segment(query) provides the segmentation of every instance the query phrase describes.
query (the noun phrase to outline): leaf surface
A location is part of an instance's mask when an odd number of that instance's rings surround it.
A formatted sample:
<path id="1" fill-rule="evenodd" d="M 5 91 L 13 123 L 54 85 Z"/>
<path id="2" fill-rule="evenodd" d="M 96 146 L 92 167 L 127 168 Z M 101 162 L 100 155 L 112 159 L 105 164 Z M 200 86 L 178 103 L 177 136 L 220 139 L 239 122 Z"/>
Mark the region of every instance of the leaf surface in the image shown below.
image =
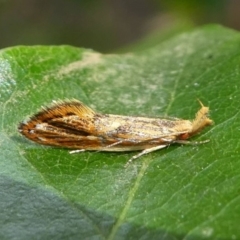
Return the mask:
<path id="1" fill-rule="evenodd" d="M 0 110 L 1 116 L 0 146 L 1 150 L 0 161 L 1 194 L 0 203 L 2 211 L 0 219 L 0 238 L 9 239 L 56 239 L 70 238 L 77 239 L 119 239 L 240 239 L 239 223 L 240 219 L 240 199 L 239 195 L 240 167 L 239 154 L 240 120 L 239 105 L 240 93 L 239 89 L 240 69 L 240 33 L 218 26 L 207 26 L 174 37 L 142 52 L 117 55 L 102 55 L 94 51 L 66 46 L 54 46 L 16 47 L 2 50 L 0 54 Z M 169 116 L 192 120 L 199 107 L 197 98 L 210 107 L 212 120 L 216 123 L 194 137 L 192 141 L 211 140 L 207 144 L 192 146 L 173 145 L 165 149 L 149 154 L 138 159 L 125 170 L 124 165 L 130 157 L 137 153 L 86 152 L 70 155 L 68 150 L 41 146 L 27 140 L 18 133 L 17 124 L 54 100 L 78 99 L 99 112 L 115 114 L 149 116 Z"/>

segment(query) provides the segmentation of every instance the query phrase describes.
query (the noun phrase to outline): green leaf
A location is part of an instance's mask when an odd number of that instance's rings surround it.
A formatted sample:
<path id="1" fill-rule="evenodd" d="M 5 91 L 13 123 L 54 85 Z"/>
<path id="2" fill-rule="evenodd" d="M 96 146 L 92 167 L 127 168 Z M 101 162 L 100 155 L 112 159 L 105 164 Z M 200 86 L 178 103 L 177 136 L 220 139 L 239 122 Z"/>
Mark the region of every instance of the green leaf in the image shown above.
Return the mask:
<path id="1" fill-rule="evenodd" d="M 121 55 L 102 55 L 93 51 L 66 46 L 54 46 L 16 47 L 2 50 L 0 54 L 0 99 L 1 127 L 0 146 L 1 150 L 0 161 L 1 194 L 0 201 L 1 214 L 0 221 L 0 239 L 170 239 L 239 239 L 240 203 L 239 187 L 240 175 L 239 147 L 240 130 L 239 91 L 240 67 L 240 33 L 218 26 L 207 26 L 177 36 L 154 47 L 136 54 L 132 53 Z M 165 115 L 187 119 L 192 119 L 199 108 L 198 98 L 210 109 L 215 125 L 208 128 L 191 140 L 196 141 L 210 139 L 209 143 L 198 145 L 173 145 L 165 149 L 151 153 L 138 159 L 125 170 L 124 165 L 134 152 L 113 153 L 109 152 L 88 152 L 70 155 L 68 150 L 41 146 L 25 139 L 17 130 L 18 123 L 30 116 L 53 100 L 74 98 L 80 100 L 99 112 L 117 114 L 151 116 L 161 116 Z"/>

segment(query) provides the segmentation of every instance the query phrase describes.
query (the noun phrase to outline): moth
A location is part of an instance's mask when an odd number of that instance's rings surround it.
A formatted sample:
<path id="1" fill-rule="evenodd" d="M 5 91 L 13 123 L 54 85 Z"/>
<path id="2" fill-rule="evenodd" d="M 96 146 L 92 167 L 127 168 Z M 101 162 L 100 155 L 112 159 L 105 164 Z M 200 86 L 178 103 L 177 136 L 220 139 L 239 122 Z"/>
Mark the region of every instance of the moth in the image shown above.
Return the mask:
<path id="1" fill-rule="evenodd" d="M 207 126 L 214 122 L 208 116 L 209 108 L 205 106 L 199 101 L 201 106 L 200 110 L 197 112 L 194 120 L 186 120 L 175 118 L 155 118 L 115 115 L 98 113 L 93 110 L 79 101 L 75 100 L 69 100 L 65 101 L 58 101 L 48 107 L 44 108 L 29 119 L 19 124 L 18 129 L 20 133 L 29 139 L 40 144 L 66 148 L 76 149 L 70 153 L 77 152 L 81 152 L 86 150 L 119 152 L 126 151 L 132 151 L 143 150 L 128 160 L 128 164 L 142 155 L 164 148 L 174 143 L 187 144 L 191 143 L 187 139 L 198 133 Z M 203 143 L 208 141 L 197 142 Z"/>

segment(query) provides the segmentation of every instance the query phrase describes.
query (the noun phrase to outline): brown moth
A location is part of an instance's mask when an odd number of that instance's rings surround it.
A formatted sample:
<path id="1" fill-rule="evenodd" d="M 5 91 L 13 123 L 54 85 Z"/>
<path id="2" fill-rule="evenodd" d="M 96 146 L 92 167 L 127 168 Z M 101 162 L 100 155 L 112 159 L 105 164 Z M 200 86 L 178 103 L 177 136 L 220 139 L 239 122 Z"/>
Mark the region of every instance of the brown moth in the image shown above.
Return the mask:
<path id="1" fill-rule="evenodd" d="M 20 133 L 29 139 L 40 144 L 62 147 L 76 150 L 70 153 L 88 150 L 103 151 L 111 151 L 116 152 L 142 150 L 141 152 L 131 158 L 127 164 L 131 162 L 135 159 L 143 155 L 166 147 L 173 143 L 187 144 L 191 143 L 187 139 L 201 131 L 205 127 L 212 124 L 212 120 L 208 118 L 209 108 L 204 106 L 200 101 L 201 109 L 197 112 L 194 120 L 184 120 L 176 118 L 172 119 L 162 118 L 157 118 L 139 117 L 97 113 L 82 103 L 76 100 L 70 101 L 59 101 L 35 114 L 27 121 L 20 123 L 18 128 Z M 208 141 L 197 142 L 203 143 Z"/>

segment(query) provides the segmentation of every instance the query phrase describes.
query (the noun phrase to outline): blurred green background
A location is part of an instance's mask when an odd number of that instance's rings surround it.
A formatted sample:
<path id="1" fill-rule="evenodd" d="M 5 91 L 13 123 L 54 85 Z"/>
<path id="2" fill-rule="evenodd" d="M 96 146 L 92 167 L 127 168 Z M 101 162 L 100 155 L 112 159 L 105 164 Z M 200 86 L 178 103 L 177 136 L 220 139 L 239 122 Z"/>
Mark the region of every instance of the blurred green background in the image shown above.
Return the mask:
<path id="1" fill-rule="evenodd" d="M 24 0 L 20 1 L 12 0 L 6 1 L 0 0 L 0 48 L 3 48 L 18 45 L 51 45 L 66 44 L 93 49 L 102 52 L 112 52 L 125 47 L 154 34 L 170 32 L 178 32 L 182 29 L 190 28 L 194 26 L 210 23 L 218 23 L 236 29 L 240 29 L 240 1 L 234 0 L 146 0 L 73 0 L 68 1 L 60 0 Z"/>

